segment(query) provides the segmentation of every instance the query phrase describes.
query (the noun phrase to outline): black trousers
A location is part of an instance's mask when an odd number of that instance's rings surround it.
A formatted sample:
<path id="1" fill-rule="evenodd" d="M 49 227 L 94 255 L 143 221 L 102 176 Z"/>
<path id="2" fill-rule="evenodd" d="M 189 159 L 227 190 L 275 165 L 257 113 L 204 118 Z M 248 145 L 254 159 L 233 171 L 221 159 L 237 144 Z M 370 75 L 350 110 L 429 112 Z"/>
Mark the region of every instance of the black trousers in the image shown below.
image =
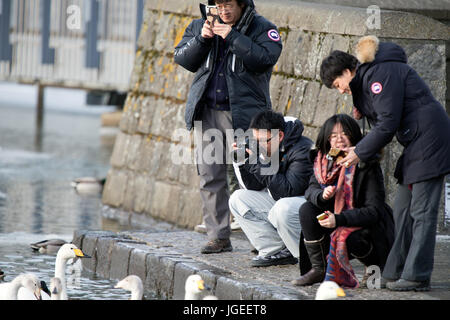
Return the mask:
<path id="1" fill-rule="evenodd" d="M 361 229 L 351 233 L 346 239 L 347 249 L 349 255 L 349 259 L 358 258 L 365 266 L 376 265 L 380 265 L 375 248 L 369 235 L 367 229 Z M 306 202 L 300 207 L 299 214 L 301 228 L 304 238 L 308 241 L 319 240 L 325 235 L 329 235 L 336 229 L 323 228 L 319 223 L 316 216 L 324 212 L 324 210 L 315 206 L 315 205 L 310 202 Z M 330 208 L 331 212 L 334 209 Z"/>

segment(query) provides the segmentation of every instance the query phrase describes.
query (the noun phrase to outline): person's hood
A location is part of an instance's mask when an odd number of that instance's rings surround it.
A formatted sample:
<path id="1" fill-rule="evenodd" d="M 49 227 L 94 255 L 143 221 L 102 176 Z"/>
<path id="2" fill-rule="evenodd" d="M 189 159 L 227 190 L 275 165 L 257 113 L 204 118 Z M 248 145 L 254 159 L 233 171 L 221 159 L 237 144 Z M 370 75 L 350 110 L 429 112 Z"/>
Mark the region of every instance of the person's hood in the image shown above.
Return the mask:
<path id="1" fill-rule="evenodd" d="M 377 64 L 382 62 L 391 61 L 396 61 L 400 62 L 407 63 L 407 57 L 405 51 L 398 45 L 394 43 L 384 42 L 380 42 L 376 36 L 365 36 L 360 39 L 356 47 L 356 56 L 358 60 L 362 65 L 367 63 L 372 64 Z"/>
<path id="2" fill-rule="evenodd" d="M 352 91 L 361 84 L 361 81 L 366 71 L 375 65 L 383 62 L 394 61 L 396 62 L 407 63 L 407 57 L 405 51 L 398 44 L 387 42 L 380 42 L 376 36 L 371 35 L 363 37 L 358 41 L 355 52 L 358 60 L 357 72 L 355 77 L 351 83 Z"/>
<path id="3" fill-rule="evenodd" d="M 297 119 L 293 121 L 287 121 L 285 122 L 285 126 L 283 131 L 284 133 L 284 137 L 282 145 L 284 146 L 284 149 L 287 149 L 293 145 L 297 143 L 302 136 L 304 130 L 304 126 L 300 120 Z"/>

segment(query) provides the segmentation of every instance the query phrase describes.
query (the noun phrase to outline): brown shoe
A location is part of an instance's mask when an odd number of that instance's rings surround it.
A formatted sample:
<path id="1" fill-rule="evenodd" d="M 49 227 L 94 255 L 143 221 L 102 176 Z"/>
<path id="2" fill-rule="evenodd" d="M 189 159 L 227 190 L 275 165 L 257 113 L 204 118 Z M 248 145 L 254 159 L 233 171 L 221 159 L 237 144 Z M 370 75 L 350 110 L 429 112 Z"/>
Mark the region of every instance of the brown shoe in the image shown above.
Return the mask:
<path id="1" fill-rule="evenodd" d="M 207 243 L 201 250 L 201 253 L 204 254 L 219 253 L 224 252 L 228 252 L 233 250 L 230 239 L 215 239 L 217 240 L 212 240 Z"/>
<path id="2" fill-rule="evenodd" d="M 290 282 L 294 285 L 299 286 L 307 286 L 322 282 L 323 281 L 325 277 L 325 273 L 321 270 L 313 268 L 309 271 L 309 272 L 299 278 L 292 281 Z"/>
<path id="3" fill-rule="evenodd" d="M 311 270 L 299 278 L 290 282 L 297 286 L 306 286 L 321 282 L 324 280 L 326 274 L 327 260 L 326 258 L 329 250 L 329 245 L 330 241 L 328 237 L 324 236 L 320 240 L 310 241 L 305 241 L 305 246 L 312 266 Z"/>

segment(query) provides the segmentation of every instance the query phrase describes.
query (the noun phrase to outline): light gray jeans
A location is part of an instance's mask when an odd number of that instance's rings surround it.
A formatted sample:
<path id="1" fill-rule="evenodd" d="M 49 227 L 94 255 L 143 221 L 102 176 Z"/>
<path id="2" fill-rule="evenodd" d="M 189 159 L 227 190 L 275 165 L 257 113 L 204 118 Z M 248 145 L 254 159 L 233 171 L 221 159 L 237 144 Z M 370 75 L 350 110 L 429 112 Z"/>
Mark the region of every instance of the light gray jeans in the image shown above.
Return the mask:
<path id="1" fill-rule="evenodd" d="M 299 208 L 307 200 L 302 196 L 285 198 L 275 201 L 267 191 L 241 190 L 234 191 L 229 200 L 229 206 L 232 213 L 251 243 L 258 251 L 260 256 L 269 256 L 277 253 L 286 247 L 294 257 L 299 257 L 299 244 L 301 228 L 299 218 Z"/>

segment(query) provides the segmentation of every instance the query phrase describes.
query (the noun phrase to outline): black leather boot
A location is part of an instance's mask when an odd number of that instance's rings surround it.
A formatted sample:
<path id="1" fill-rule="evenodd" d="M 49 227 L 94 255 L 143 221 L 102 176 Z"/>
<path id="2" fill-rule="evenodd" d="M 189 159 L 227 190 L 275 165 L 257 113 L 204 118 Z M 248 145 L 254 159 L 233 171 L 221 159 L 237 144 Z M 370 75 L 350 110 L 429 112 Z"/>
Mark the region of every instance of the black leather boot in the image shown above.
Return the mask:
<path id="1" fill-rule="evenodd" d="M 316 240 L 310 241 L 304 240 L 305 246 L 309 256 L 311 263 L 312 267 L 310 271 L 299 278 L 290 282 L 294 285 L 299 286 L 305 286 L 310 285 L 321 282 L 324 280 L 326 274 L 327 262 L 327 257 L 329 250 L 330 245 L 330 241 L 329 236 L 323 236 L 320 240 Z"/>

